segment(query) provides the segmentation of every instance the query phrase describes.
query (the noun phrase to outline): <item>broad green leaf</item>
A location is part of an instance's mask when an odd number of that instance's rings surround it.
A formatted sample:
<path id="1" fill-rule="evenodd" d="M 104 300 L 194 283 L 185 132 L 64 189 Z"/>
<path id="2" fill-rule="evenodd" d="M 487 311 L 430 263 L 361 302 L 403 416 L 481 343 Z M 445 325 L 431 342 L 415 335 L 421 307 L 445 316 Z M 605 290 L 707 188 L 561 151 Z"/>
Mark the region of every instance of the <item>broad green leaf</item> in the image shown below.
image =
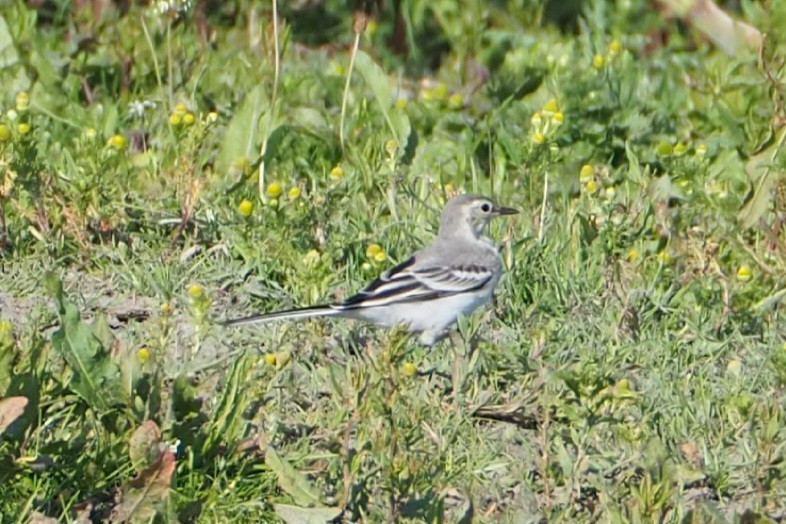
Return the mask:
<path id="1" fill-rule="evenodd" d="M 0 319 L 0 393 L 5 392 L 11 380 L 13 372 L 14 351 L 15 341 L 14 342 L 13 327 L 11 321 L 4 319 Z"/>
<path id="2" fill-rule="evenodd" d="M 745 170 L 751 182 L 752 189 L 745 204 L 739 214 L 738 218 L 743 228 L 751 228 L 769 209 L 775 184 L 779 178 L 783 176 L 783 172 L 775 167 L 775 162 L 786 137 L 786 127 L 781 132 L 779 139 L 766 149 L 751 157 L 745 165 Z"/>
<path id="3" fill-rule="evenodd" d="M 217 159 L 217 166 L 221 173 L 226 173 L 237 158 L 245 158 L 251 160 L 258 156 L 259 127 L 260 119 L 264 112 L 269 109 L 269 99 L 262 85 L 258 85 L 246 95 L 245 99 L 233 116 L 225 132 Z"/>
<path id="4" fill-rule="evenodd" d="M 4 18 L 0 15 L 0 68 L 10 67 L 19 61 L 19 56 L 15 46 L 7 24 Z"/>
<path id="5" fill-rule="evenodd" d="M 247 405 L 246 385 L 251 369 L 249 355 L 240 355 L 229 371 L 218 405 L 213 411 L 207 432 L 204 448 L 204 453 L 209 456 L 220 442 L 231 443 L 239 440 L 245 423 L 242 414 Z"/>
<path id="6" fill-rule="evenodd" d="M 389 128 L 403 150 L 406 146 L 411 131 L 411 127 L 408 116 L 400 109 L 393 106 L 393 97 L 389 79 L 380 67 L 364 51 L 359 51 L 355 60 L 355 66 L 373 93 L 376 100 L 379 104 Z"/>
<path id="7" fill-rule="evenodd" d="M 375 98 L 385 112 L 392 108 L 393 102 L 392 92 L 388 77 L 379 66 L 369 55 L 362 51 L 358 51 L 355 60 L 355 66 L 364 79 L 366 83 L 373 93 Z"/>
<path id="8" fill-rule="evenodd" d="M 324 524 L 332 522 L 340 516 L 343 511 L 339 508 L 331 507 L 305 508 L 291 505 L 279 504 L 275 504 L 274 507 L 277 515 L 288 524 Z"/>
<path id="9" fill-rule="evenodd" d="M 101 127 L 104 140 L 114 135 L 118 131 L 119 125 L 119 113 L 116 104 L 107 104 L 102 115 Z"/>
<path id="10" fill-rule="evenodd" d="M 330 133 L 330 127 L 324 115 L 315 109 L 305 106 L 301 106 L 292 109 L 289 115 L 291 123 L 302 127 L 311 133 L 317 135 L 322 136 L 326 133 Z"/>
<path id="11" fill-rule="evenodd" d="M 0 399 L 0 435 L 18 418 L 23 414 L 24 410 L 28 403 L 28 399 L 21 396 L 15 396 L 17 397 L 12 397 Z"/>
<path id="12" fill-rule="evenodd" d="M 76 306 L 64 298 L 62 282 L 51 273 L 45 277 L 46 285 L 56 302 L 60 319 L 60 327 L 52 334 L 52 345 L 62 356 L 72 370 L 72 376 L 69 385 L 72 390 L 86 401 L 91 408 L 103 411 L 120 402 L 122 389 L 119 368 L 111 359 L 110 354 L 95 335 L 90 325 L 83 321 Z"/>
<path id="13" fill-rule="evenodd" d="M 307 479 L 305 476 L 298 471 L 284 459 L 280 457 L 272 447 L 267 447 L 265 454 L 265 460 L 267 465 L 274 471 L 277 476 L 280 487 L 291 496 L 297 505 L 311 507 L 318 505 L 320 497 L 319 492 Z"/>

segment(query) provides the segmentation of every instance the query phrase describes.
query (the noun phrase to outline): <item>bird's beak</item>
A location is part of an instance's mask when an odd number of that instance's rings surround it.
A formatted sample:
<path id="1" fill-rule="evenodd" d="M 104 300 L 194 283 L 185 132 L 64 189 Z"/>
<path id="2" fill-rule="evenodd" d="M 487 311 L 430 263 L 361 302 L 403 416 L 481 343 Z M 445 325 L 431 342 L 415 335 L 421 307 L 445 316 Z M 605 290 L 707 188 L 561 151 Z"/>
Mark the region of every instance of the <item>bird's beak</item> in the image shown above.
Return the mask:
<path id="1" fill-rule="evenodd" d="M 495 212 L 499 215 L 510 215 L 517 214 L 520 212 L 517 210 L 512 208 L 506 207 L 496 207 Z"/>

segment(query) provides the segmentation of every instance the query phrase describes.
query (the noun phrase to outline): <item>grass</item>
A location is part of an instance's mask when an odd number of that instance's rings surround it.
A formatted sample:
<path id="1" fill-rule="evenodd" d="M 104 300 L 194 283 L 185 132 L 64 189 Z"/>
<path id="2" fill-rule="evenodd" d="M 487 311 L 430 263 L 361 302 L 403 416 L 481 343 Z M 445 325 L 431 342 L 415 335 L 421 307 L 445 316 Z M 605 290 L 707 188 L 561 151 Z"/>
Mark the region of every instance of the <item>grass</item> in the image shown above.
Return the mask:
<path id="1" fill-rule="evenodd" d="M 9 3 L 0 22 L 0 187 L 2 262 L 0 287 L 0 521 L 160 521 L 205 522 L 441 521 L 766 522 L 786 516 L 784 274 L 782 175 L 784 171 L 784 2 L 744 3 L 740 15 L 769 36 L 763 53 L 728 56 L 644 2 L 588 2 L 557 26 L 549 2 L 493 3 L 407 2 L 400 16 L 407 38 L 397 36 L 393 5 L 386 5 L 360 35 L 351 78 L 348 74 L 354 17 L 342 2 L 281 5 L 279 31 L 274 33 L 269 5 L 240 1 L 163 11 L 150 6 L 77 12 L 65 1 L 36 10 L 22 1 Z M 351 293 L 434 236 L 443 201 L 458 190 L 484 193 L 524 212 L 492 228 L 507 269 L 493 305 L 460 322 L 457 337 L 428 349 L 402 335 L 347 321 L 319 320 L 226 330 L 216 320 L 332 300 Z M 277 86 L 274 64 L 277 37 L 281 54 Z M 406 61 L 394 50 L 404 44 L 410 49 Z"/>

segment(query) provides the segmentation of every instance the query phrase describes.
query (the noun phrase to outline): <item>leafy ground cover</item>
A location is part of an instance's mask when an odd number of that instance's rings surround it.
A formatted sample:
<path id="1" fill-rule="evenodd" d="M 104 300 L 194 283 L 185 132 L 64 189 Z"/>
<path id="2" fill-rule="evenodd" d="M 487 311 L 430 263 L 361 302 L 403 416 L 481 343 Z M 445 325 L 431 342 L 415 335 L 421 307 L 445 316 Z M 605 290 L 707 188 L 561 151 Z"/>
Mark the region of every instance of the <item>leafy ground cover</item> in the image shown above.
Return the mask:
<path id="1" fill-rule="evenodd" d="M 580 3 L 418 1 L 388 3 L 370 17 L 354 14 L 343 2 L 285 2 L 274 25 L 271 4 L 240 1 L 79 7 L 67 2 L 8 2 L 0 12 L 0 249 L 0 519 L 4 522 L 179 521 L 186 522 L 471 521 L 739 522 L 782 520 L 786 515 L 784 274 L 784 64 L 785 1 L 743 2 L 738 15 L 769 36 L 761 52 L 726 54 L 646 1 Z M 459 336 L 428 350 L 403 336 L 348 322 L 324 320 L 227 330 L 216 319 L 331 300 L 351 293 L 433 236 L 440 207 L 456 191 L 480 192 L 524 211 L 494 229 L 507 270 L 493 305 L 460 322 Z"/>

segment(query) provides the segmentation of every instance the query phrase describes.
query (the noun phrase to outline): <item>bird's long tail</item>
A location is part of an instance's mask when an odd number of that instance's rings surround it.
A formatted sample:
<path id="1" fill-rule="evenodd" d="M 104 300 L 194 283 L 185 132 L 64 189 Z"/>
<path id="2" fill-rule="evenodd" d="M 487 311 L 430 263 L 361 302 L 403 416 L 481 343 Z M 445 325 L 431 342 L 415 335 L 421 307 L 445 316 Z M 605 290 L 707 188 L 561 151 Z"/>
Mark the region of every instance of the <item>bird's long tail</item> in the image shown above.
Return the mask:
<path id="1" fill-rule="evenodd" d="M 293 320 L 312 317 L 325 316 L 330 316 L 340 313 L 329 305 L 319 305 L 311 307 L 295 309 L 265 314 L 256 314 L 251 316 L 235 319 L 226 320 L 222 324 L 225 326 L 232 326 L 281 320 Z"/>

